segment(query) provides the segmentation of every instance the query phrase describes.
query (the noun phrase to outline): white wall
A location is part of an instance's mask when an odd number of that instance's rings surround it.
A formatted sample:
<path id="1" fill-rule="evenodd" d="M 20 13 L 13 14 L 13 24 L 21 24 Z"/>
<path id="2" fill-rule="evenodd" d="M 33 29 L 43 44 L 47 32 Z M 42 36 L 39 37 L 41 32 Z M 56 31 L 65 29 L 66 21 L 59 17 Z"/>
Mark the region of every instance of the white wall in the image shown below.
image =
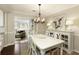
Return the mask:
<path id="1" fill-rule="evenodd" d="M 2 27 L 4 22 L 2 21 L 4 21 L 3 18 L 3 11 L 0 10 L 0 27 Z"/>
<path id="2" fill-rule="evenodd" d="M 46 30 L 46 22 L 44 23 L 35 23 L 34 28 L 34 32 L 40 34 L 45 34 Z"/>
<path id="3" fill-rule="evenodd" d="M 6 12 L 5 13 L 5 40 L 4 41 L 5 45 L 4 43 L 5 46 L 11 44 L 13 44 L 15 40 L 15 36 L 14 27 L 14 15 L 10 13 Z"/>

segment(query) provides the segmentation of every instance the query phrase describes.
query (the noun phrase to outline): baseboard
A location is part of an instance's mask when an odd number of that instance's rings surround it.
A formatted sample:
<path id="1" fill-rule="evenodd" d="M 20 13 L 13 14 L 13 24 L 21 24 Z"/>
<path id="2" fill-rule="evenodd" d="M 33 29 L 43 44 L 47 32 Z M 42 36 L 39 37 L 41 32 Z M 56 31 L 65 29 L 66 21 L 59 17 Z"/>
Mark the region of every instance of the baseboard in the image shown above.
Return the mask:
<path id="1" fill-rule="evenodd" d="M 9 45 L 14 45 L 16 43 L 9 43 L 9 44 L 2 46 L 4 47 L 11 46 Z"/>
<path id="2" fill-rule="evenodd" d="M 73 51 L 79 53 L 79 50 L 75 50 Z"/>

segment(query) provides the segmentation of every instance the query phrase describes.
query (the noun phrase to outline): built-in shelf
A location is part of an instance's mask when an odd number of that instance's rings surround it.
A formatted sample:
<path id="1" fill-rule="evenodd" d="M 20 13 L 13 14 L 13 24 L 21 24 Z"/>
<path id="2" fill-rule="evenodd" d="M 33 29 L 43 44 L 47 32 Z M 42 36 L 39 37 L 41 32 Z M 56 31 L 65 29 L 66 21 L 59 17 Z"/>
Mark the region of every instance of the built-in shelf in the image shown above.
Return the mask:
<path id="1" fill-rule="evenodd" d="M 50 36 L 56 39 L 60 39 L 64 41 L 63 48 L 65 50 L 68 52 L 74 51 L 73 50 L 73 45 L 74 33 L 73 32 L 65 31 L 57 31 L 53 30 L 55 31 L 47 31 L 49 35 Z M 51 34 L 52 33 L 54 34 Z"/>

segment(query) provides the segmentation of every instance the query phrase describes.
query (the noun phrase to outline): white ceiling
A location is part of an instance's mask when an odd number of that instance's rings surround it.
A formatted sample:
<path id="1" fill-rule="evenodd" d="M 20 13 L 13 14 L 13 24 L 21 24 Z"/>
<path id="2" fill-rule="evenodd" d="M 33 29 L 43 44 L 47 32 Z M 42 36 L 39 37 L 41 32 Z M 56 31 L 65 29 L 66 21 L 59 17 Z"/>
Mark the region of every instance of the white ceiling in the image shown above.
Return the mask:
<path id="1" fill-rule="evenodd" d="M 36 4 L 2 4 L 1 3 L 0 8 L 6 11 L 14 12 L 18 12 L 23 13 L 29 16 L 37 16 L 38 14 L 38 5 Z M 77 6 L 77 4 L 42 4 L 41 7 L 41 12 L 43 17 L 45 17 L 53 14 L 64 10 L 67 9 Z M 35 12 L 32 11 L 35 10 Z"/>

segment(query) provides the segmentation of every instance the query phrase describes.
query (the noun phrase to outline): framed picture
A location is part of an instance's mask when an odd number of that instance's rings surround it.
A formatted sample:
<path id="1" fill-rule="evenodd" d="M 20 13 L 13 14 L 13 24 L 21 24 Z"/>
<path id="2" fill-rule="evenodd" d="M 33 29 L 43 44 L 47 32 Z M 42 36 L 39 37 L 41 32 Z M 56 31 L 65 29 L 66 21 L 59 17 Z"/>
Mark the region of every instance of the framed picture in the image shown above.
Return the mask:
<path id="1" fill-rule="evenodd" d="M 58 20 L 53 22 L 55 26 L 55 29 L 59 28 L 61 24 L 61 22 L 63 18 L 63 17 L 59 18 Z"/>

